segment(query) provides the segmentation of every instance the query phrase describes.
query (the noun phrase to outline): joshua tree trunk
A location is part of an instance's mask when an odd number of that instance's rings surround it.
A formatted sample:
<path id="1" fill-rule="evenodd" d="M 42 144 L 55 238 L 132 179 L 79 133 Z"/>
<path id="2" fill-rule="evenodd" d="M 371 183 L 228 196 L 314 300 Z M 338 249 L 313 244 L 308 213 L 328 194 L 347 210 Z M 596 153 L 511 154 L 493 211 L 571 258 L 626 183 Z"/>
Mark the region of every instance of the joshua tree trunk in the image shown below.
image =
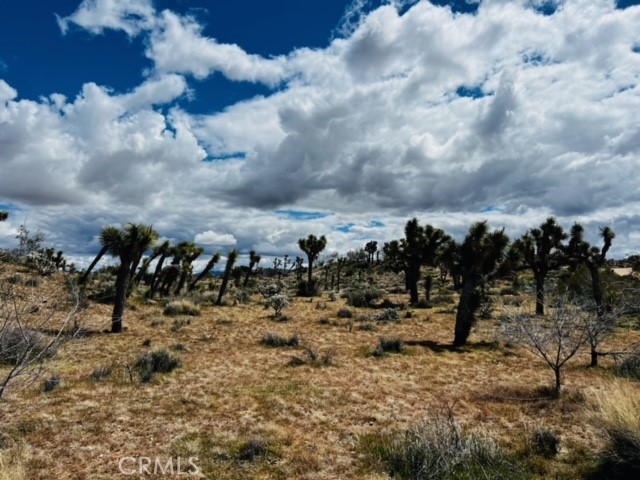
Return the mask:
<path id="1" fill-rule="evenodd" d="M 596 305 L 596 309 L 598 320 L 602 318 L 604 313 L 603 304 L 603 295 L 602 288 L 598 266 L 590 263 L 588 267 L 592 281 L 592 288 L 594 301 Z"/>
<path id="2" fill-rule="evenodd" d="M 314 290 L 313 287 L 312 283 L 313 279 L 313 261 L 309 258 L 308 265 L 308 278 L 307 282 L 306 291 L 307 295 L 311 296 Z"/>
<path id="3" fill-rule="evenodd" d="M 536 293 L 536 315 L 540 315 L 540 316 L 544 315 L 544 309 L 545 289 L 544 284 L 545 286 L 545 281 L 544 277 L 539 274 L 535 275 Z"/>
<path id="4" fill-rule="evenodd" d="M 162 270 L 163 264 L 165 260 L 169 255 L 169 253 L 163 253 L 160 258 L 156 267 L 150 283 L 151 293 L 152 291 L 151 297 L 155 294 L 155 290 L 157 281 L 160 274 Z"/>
<path id="5" fill-rule="evenodd" d="M 208 275 L 210 271 L 214 268 L 215 264 L 219 261 L 220 257 L 219 253 L 215 253 L 209 261 L 205 267 L 189 285 L 188 287 L 188 291 L 192 291 L 196 286 L 197 282 L 201 281 L 204 277 Z"/>
<path id="6" fill-rule="evenodd" d="M 419 299 L 418 287 L 418 283 L 420 276 L 419 268 L 420 268 L 419 264 L 417 265 L 409 265 L 405 272 L 406 278 L 406 286 L 409 291 L 410 295 L 410 300 L 411 304 L 416 304 Z"/>
<path id="7" fill-rule="evenodd" d="M 468 280 L 463 283 L 456 316 L 455 333 L 453 347 L 459 347 L 465 345 L 470 334 L 471 328 L 474 322 L 474 316 L 475 306 L 477 302 L 474 282 Z"/>
<path id="8" fill-rule="evenodd" d="M 111 333 L 120 333 L 122 330 L 122 319 L 127 298 L 127 294 L 131 270 L 131 259 L 127 257 L 122 257 L 120 267 L 119 267 L 116 279 L 114 307 L 112 317 L 112 324 Z"/>
<path id="9" fill-rule="evenodd" d="M 429 302 L 430 300 L 430 295 L 432 288 L 433 282 L 433 278 L 429 272 L 425 278 L 424 286 L 425 284 L 425 293 L 426 301 Z"/>
<path id="10" fill-rule="evenodd" d="M 221 305 L 224 294 L 225 294 L 235 261 L 237 257 L 237 251 L 232 250 L 229 255 L 225 269 L 223 278 L 218 297 L 215 305 Z"/>
<path id="11" fill-rule="evenodd" d="M 87 280 L 89 275 L 95 266 L 100 260 L 107 252 L 109 247 L 105 246 L 99 251 L 99 252 L 93 261 L 82 276 L 79 281 L 79 284 L 84 284 Z"/>

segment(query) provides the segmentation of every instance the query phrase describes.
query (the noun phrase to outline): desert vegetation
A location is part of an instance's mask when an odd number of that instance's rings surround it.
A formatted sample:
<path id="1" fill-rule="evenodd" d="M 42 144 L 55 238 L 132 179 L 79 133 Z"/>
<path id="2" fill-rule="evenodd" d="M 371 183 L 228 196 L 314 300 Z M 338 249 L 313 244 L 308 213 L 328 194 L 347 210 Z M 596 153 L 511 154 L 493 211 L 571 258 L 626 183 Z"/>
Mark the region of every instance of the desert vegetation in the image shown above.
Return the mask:
<path id="1" fill-rule="evenodd" d="M 601 247 L 586 243 L 582 226 L 574 224 L 568 233 L 551 217 L 515 240 L 484 222 L 471 225 L 466 236 L 458 241 L 439 228 L 408 220 L 403 238 L 382 243 L 370 239 L 358 251 L 322 254 L 330 247 L 325 236 L 301 238 L 298 246 L 306 258 L 266 255 L 251 251 L 206 252 L 191 242 L 159 243 L 160 233 L 144 223 L 105 227 L 98 235 L 103 247 L 87 270 L 79 271 L 60 253 L 46 247 L 43 235 L 20 229 L 17 248 L 0 256 L 0 478 L 115 478 L 122 458 L 183 459 L 202 478 L 597 479 L 634 478 L 640 467 L 640 384 L 640 280 L 636 275 L 618 276 L 611 267 L 638 261 L 606 259 L 616 235 L 606 227 L 600 231 Z M 99 268 L 102 256 L 111 254 L 117 266 Z M 205 253 L 209 261 L 199 272 L 193 265 Z"/>

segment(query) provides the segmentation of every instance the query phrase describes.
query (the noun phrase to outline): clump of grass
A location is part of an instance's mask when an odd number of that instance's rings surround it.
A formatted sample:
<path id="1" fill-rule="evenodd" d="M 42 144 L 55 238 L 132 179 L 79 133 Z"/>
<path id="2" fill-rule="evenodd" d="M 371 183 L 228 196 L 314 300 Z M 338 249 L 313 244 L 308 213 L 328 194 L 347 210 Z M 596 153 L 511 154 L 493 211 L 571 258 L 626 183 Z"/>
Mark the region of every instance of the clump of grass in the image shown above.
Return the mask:
<path id="1" fill-rule="evenodd" d="M 43 391 L 47 393 L 55 390 L 60 386 L 60 382 L 61 380 L 59 375 L 54 375 L 45 379 L 43 382 L 42 387 Z"/>
<path id="2" fill-rule="evenodd" d="M 151 322 L 151 327 L 156 327 L 164 325 L 164 320 L 160 319 L 156 319 Z"/>
<path id="3" fill-rule="evenodd" d="M 28 467 L 27 456 L 25 449 L 24 444 L 17 444 L 10 447 L 5 448 L 0 445 L 0 480 L 26 480 L 30 478 L 27 473 Z"/>
<path id="4" fill-rule="evenodd" d="M 532 453 L 536 454 L 548 459 L 555 457 L 560 452 L 560 437 L 557 432 L 546 427 L 542 427 L 535 429 L 531 437 L 531 449 Z"/>
<path id="5" fill-rule="evenodd" d="M 447 305 L 455 303 L 455 300 L 452 294 L 438 294 L 438 295 L 432 296 L 431 299 L 432 304 L 437 305 Z"/>
<path id="6" fill-rule="evenodd" d="M 184 326 L 192 324 L 190 319 L 175 319 L 172 324 L 171 331 L 176 332 L 180 331 Z"/>
<path id="7" fill-rule="evenodd" d="M 239 289 L 234 292 L 234 296 L 237 303 L 242 305 L 249 304 L 251 301 L 251 291 L 244 289 Z"/>
<path id="8" fill-rule="evenodd" d="M 356 328 L 359 330 L 366 331 L 375 331 L 376 329 L 376 325 L 370 322 L 366 322 L 366 323 L 359 324 Z"/>
<path id="9" fill-rule="evenodd" d="M 181 366 L 181 360 L 165 350 L 161 349 L 143 354 L 136 363 L 135 366 L 139 373 L 142 383 L 146 383 L 151 381 L 156 373 L 168 373 Z"/>
<path id="10" fill-rule="evenodd" d="M 305 347 L 305 349 L 302 356 L 293 356 L 288 363 L 291 366 L 309 365 L 314 367 L 329 366 L 333 365 L 335 354 L 335 350 L 331 348 L 323 352 L 320 351 L 311 347 Z"/>
<path id="11" fill-rule="evenodd" d="M 300 344 L 300 337 L 297 335 L 293 335 L 289 337 L 285 337 L 273 332 L 269 332 L 263 336 L 260 342 L 264 346 L 277 348 L 286 347 L 298 347 Z"/>
<path id="12" fill-rule="evenodd" d="M 626 355 L 620 362 L 615 365 L 614 370 L 615 374 L 618 376 L 640 380 L 640 352 L 634 352 L 634 353 Z"/>
<path id="13" fill-rule="evenodd" d="M 405 350 L 404 342 L 400 338 L 396 337 L 381 337 L 378 344 L 372 353 L 372 355 L 377 357 L 381 357 L 388 353 L 403 353 Z"/>
<path id="14" fill-rule="evenodd" d="M 111 366 L 102 366 L 95 368 L 91 375 L 91 378 L 96 381 L 102 381 L 109 377 L 113 372 L 113 370 Z"/>
<path id="15" fill-rule="evenodd" d="M 353 316 L 353 314 L 351 310 L 347 308 L 341 308 L 337 311 L 336 316 L 339 318 L 352 318 Z"/>
<path id="16" fill-rule="evenodd" d="M 528 478 L 496 443 L 486 435 L 481 433 L 469 433 L 464 430 L 451 414 L 432 417 L 402 432 L 363 436 L 360 441 L 369 462 L 369 467 L 382 468 L 393 478 L 419 480 L 487 479 L 498 480 L 512 480 Z"/>
<path id="17" fill-rule="evenodd" d="M 416 303 L 412 305 L 414 308 L 423 309 L 429 309 L 433 308 L 433 303 L 424 299 L 419 299 Z"/>
<path id="18" fill-rule="evenodd" d="M 236 455 L 237 460 L 243 462 L 252 462 L 260 458 L 265 458 L 271 453 L 267 442 L 261 439 L 251 439 L 241 443 L 238 447 Z"/>
<path id="19" fill-rule="evenodd" d="M 48 337 L 41 333 L 34 330 L 27 329 L 9 326 L 0 331 L 0 364 L 13 365 L 33 359 L 44 359 L 53 357 L 57 352 L 56 344 L 52 344 Z"/>
<path id="20" fill-rule="evenodd" d="M 192 302 L 188 300 L 183 299 L 181 300 L 176 300 L 168 303 L 163 310 L 163 314 L 169 316 L 185 315 L 190 316 L 199 316 L 201 313 L 200 309 L 197 305 Z"/>
<path id="21" fill-rule="evenodd" d="M 614 470 L 616 475 L 624 474 L 629 476 L 622 476 L 618 478 L 637 478 L 640 473 L 640 398 L 630 386 L 620 385 L 597 393 L 595 397 L 595 406 L 598 422 L 605 432 L 607 444 L 604 454 L 604 461 Z M 608 478 L 617 478 L 612 471 Z"/>

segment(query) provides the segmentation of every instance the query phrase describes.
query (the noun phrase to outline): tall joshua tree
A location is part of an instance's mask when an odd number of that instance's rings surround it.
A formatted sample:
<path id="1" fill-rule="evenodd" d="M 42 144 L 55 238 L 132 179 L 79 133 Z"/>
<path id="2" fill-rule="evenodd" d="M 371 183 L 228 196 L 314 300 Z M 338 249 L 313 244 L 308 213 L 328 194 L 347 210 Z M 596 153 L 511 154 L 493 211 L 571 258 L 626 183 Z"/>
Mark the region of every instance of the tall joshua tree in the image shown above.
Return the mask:
<path id="1" fill-rule="evenodd" d="M 438 251 L 449 238 L 444 231 L 430 225 L 420 226 L 417 219 L 413 218 L 406 223 L 405 230 L 405 237 L 399 241 L 394 241 L 386 243 L 383 248 L 386 257 L 395 271 L 404 271 L 406 288 L 409 292 L 411 304 L 415 304 L 419 301 L 418 286 L 422 265 L 434 266 Z"/>
<path id="2" fill-rule="evenodd" d="M 373 264 L 376 252 L 378 251 L 378 242 L 376 241 L 370 241 L 365 244 L 364 250 L 367 254 L 367 262 L 369 266 Z"/>
<path id="3" fill-rule="evenodd" d="M 603 241 L 602 249 L 592 245 L 584 239 L 584 229 L 581 224 L 576 223 L 571 227 L 569 243 L 565 251 L 567 261 L 571 268 L 575 269 L 578 264 L 584 264 L 589 271 L 592 282 L 592 293 L 599 317 L 604 314 L 604 297 L 600 274 L 600 268 L 605 265 L 606 255 L 616 235 L 610 227 L 605 227 L 600 229 L 600 236 Z"/>
<path id="4" fill-rule="evenodd" d="M 231 274 L 236 260 L 239 254 L 238 250 L 232 249 L 228 255 L 227 264 L 226 264 L 222 282 L 217 300 L 215 305 L 222 305 L 222 300 L 226 291 Z"/>
<path id="5" fill-rule="evenodd" d="M 559 268 L 562 262 L 561 253 L 563 248 L 562 241 L 568 237 L 562 227 L 556 222 L 555 218 L 551 217 L 537 228 L 532 229 L 520 239 L 516 241 L 516 247 L 521 253 L 526 264 L 532 271 L 534 276 L 536 287 L 536 315 L 544 315 L 545 281 L 550 270 Z"/>
<path id="6" fill-rule="evenodd" d="M 197 283 L 207 276 L 214 267 L 216 263 L 220 260 L 220 253 L 216 251 L 208 262 L 205 267 L 189 285 L 188 287 L 188 291 L 192 291 L 195 287 Z"/>
<path id="7" fill-rule="evenodd" d="M 509 241 L 503 230 L 496 230 L 490 233 L 486 221 L 473 224 L 460 247 L 460 266 L 462 274 L 462 287 L 456 316 L 455 333 L 453 345 L 457 347 L 465 345 L 470 334 L 475 318 L 475 312 L 480 305 L 482 298 L 481 289 L 486 281 L 496 272 Z"/>
<path id="8" fill-rule="evenodd" d="M 261 258 L 261 256 L 257 254 L 254 250 L 251 250 L 249 254 L 249 264 L 248 269 L 245 276 L 243 284 L 243 288 L 246 288 L 248 284 L 250 276 L 251 276 L 253 268 L 260 262 Z"/>
<path id="9" fill-rule="evenodd" d="M 182 268 L 178 285 L 175 291 L 175 295 L 179 295 L 185 285 L 187 278 L 192 272 L 192 263 L 204 252 L 203 248 L 199 247 L 192 243 L 185 243 L 183 247 L 183 252 L 181 256 L 181 264 Z"/>
<path id="10" fill-rule="evenodd" d="M 568 245 L 565 250 L 566 260 L 573 271 L 580 264 L 584 264 L 590 273 L 593 300 L 596 307 L 596 320 L 589 328 L 589 333 L 596 333 L 603 329 L 609 328 L 611 321 L 611 315 L 607 315 L 604 299 L 604 292 L 599 271 L 605 264 L 607 254 L 616 235 L 610 227 L 600 228 L 600 236 L 603 241 L 602 248 L 590 245 L 584 238 L 584 228 L 576 222 L 571 229 Z M 591 352 L 591 361 L 590 366 L 594 367 L 598 366 L 598 358 L 599 354 L 597 350 L 598 344 L 597 338 L 590 338 Z"/>
<path id="11" fill-rule="evenodd" d="M 313 284 L 313 264 L 317 259 L 322 251 L 325 249 L 327 241 L 324 235 L 317 237 L 311 234 L 306 238 L 299 239 L 298 244 L 301 250 L 307 255 L 308 265 L 306 292 L 306 296 L 311 296 L 316 292 Z"/>
<path id="12" fill-rule="evenodd" d="M 153 247 L 151 254 L 146 258 L 135 276 L 135 284 L 139 283 L 145 276 L 148 270 L 150 265 L 156 258 L 161 257 L 162 262 L 168 253 L 170 247 L 170 243 L 166 240 L 161 244 Z"/>
<path id="13" fill-rule="evenodd" d="M 102 247 L 92 262 L 79 280 L 79 284 L 84 284 L 93 269 L 100 260 L 109 250 L 109 245 L 115 245 L 120 239 L 122 232 L 117 226 L 106 226 L 100 231 L 99 238 Z"/>
<path id="14" fill-rule="evenodd" d="M 123 230 L 118 230 L 118 234 L 105 238 L 110 242 L 103 245 L 111 255 L 119 257 L 120 263 L 117 273 L 116 279 L 114 307 L 112 315 L 112 333 L 120 333 L 122 330 L 122 320 L 127 297 L 128 287 L 131 274 L 131 269 L 135 259 L 140 257 L 157 239 L 159 235 L 151 226 L 128 223 Z"/>
<path id="15" fill-rule="evenodd" d="M 155 293 L 164 262 L 166 258 L 172 255 L 173 248 L 168 240 L 166 240 L 160 245 L 155 248 L 159 252 L 160 256 L 153 274 L 149 284 L 150 289 L 148 295 L 152 298 Z"/>

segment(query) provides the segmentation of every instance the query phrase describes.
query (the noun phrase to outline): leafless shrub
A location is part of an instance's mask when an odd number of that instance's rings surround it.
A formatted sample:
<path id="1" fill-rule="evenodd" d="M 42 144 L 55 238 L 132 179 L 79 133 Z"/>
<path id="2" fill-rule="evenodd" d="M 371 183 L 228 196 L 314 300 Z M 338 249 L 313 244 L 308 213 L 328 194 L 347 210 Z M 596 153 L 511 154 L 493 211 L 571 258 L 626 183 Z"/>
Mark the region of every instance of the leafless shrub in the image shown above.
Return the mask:
<path id="1" fill-rule="evenodd" d="M 559 395 L 561 387 L 561 378 L 562 370 L 566 363 L 577 354 L 579 350 L 588 340 L 588 334 L 585 325 L 589 312 L 585 312 L 580 306 L 572 302 L 568 296 L 560 295 L 555 300 L 545 316 L 533 316 L 520 310 L 509 312 L 503 326 L 503 332 L 505 340 L 518 345 L 530 351 L 544 361 L 548 367 L 554 371 L 555 379 L 555 394 Z"/>
<path id="2" fill-rule="evenodd" d="M 7 367 L 0 376 L 0 398 L 6 392 L 9 385 L 24 386 L 32 384 L 44 372 L 44 361 L 56 354 L 59 345 L 64 341 L 78 334 L 81 330 L 76 316 L 79 304 L 79 294 L 70 281 L 68 291 L 55 291 L 46 297 L 32 290 L 20 289 L 18 285 L 0 284 L 0 364 Z"/>

